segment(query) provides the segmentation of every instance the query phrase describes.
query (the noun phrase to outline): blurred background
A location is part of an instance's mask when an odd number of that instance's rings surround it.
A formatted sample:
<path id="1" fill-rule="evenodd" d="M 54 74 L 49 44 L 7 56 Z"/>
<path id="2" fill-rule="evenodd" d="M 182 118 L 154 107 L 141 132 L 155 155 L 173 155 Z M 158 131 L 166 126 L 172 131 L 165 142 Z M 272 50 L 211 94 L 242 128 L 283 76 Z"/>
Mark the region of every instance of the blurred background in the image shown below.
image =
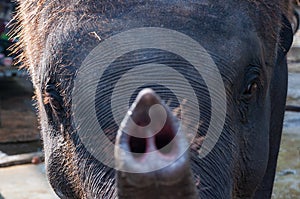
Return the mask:
<path id="1" fill-rule="evenodd" d="M 9 47 L 19 40 L 16 38 L 9 38 L 7 33 L 10 31 L 6 24 L 12 19 L 16 5 L 12 1 L 6 0 L 0 0 L 0 199 L 34 199 L 57 198 L 51 189 L 46 179 L 43 161 L 42 145 L 40 137 L 33 97 L 33 90 L 30 78 L 26 71 L 22 69 L 18 69 L 18 64 L 15 58 L 18 54 L 12 54 Z M 294 106 L 300 106 L 300 30 L 295 37 L 293 46 L 288 56 L 289 70 L 289 84 L 287 104 L 291 106 L 290 111 L 286 111 L 282 141 L 275 182 L 275 186 L 272 199 L 296 199 L 300 198 L 300 112 Z"/>

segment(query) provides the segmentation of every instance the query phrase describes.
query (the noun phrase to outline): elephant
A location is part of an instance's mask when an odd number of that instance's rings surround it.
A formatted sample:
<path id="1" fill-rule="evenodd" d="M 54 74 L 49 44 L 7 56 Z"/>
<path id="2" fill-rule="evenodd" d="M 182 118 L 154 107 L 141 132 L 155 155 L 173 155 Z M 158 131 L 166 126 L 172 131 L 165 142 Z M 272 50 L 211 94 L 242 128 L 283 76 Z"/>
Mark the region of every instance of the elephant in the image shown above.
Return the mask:
<path id="1" fill-rule="evenodd" d="M 21 37 L 16 49 L 22 49 L 20 60 L 29 72 L 34 86 L 45 156 L 45 162 L 48 179 L 56 194 L 61 198 L 224 198 L 271 198 L 282 130 L 287 90 L 287 62 L 286 55 L 292 43 L 293 33 L 291 22 L 292 8 L 288 0 L 198 0 L 134 0 L 130 1 L 116 0 L 71 0 L 67 1 L 49 0 L 18 0 L 19 5 L 15 19 L 15 35 Z"/>

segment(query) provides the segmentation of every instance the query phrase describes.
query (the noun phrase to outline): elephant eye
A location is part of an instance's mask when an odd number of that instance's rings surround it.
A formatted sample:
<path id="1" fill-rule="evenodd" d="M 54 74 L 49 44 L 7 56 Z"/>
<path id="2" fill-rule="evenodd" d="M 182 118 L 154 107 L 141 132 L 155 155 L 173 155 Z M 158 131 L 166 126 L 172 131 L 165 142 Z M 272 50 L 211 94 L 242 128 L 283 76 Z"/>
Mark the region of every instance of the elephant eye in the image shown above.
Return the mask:
<path id="1" fill-rule="evenodd" d="M 257 100 L 259 99 L 260 93 L 261 92 L 259 92 L 262 87 L 261 82 L 258 77 L 254 77 L 248 84 L 245 84 L 244 89 L 240 98 L 241 106 L 239 107 L 239 111 L 241 115 L 241 121 L 243 122 L 247 122 L 247 117 L 248 111 L 250 104 L 257 102 L 258 102 Z"/>
<path id="2" fill-rule="evenodd" d="M 260 67 L 255 65 L 251 65 L 248 70 L 245 76 L 245 79 L 242 94 L 242 100 L 248 103 L 252 101 L 252 102 L 260 96 L 260 92 L 259 92 L 263 87 L 263 77 L 262 72 Z"/>
<path id="3" fill-rule="evenodd" d="M 62 98 L 56 88 L 54 84 L 48 84 L 45 89 L 44 96 L 44 103 L 45 105 L 49 105 L 51 107 L 53 111 L 58 112 L 62 109 Z"/>
<path id="4" fill-rule="evenodd" d="M 244 95 L 252 95 L 256 93 L 258 89 L 258 84 L 256 82 L 252 82 L 254 83 L 251 83 L 247 85 L 247 89 L 245 90 Z"/>

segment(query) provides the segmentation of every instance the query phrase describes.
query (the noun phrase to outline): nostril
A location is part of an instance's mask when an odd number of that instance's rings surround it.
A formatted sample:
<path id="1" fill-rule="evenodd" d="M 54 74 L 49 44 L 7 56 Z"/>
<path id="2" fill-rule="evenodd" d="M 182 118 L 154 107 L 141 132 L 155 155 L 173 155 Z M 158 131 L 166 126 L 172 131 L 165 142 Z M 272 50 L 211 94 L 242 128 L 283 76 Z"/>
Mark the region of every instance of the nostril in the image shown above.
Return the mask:
<path id="1" fill-rule="evenodd" d="M 174 144 L 172 142 L 176 134 L 172 128 L 171 126 L 167 125 L 165 126 L 164 126 L 162 130 L 156 134 L 151 138 L 141 138 L 133 136 L 129 136 L 129 146 L 130 152 L 132 152 L 134 157 L 138 158 L 139 157 L 143 156 L 147 151 L 151 151 L 156 149 L 160 151 L 162 154 L 166 154 L 171 153 Z M 150 140 L 153 140 L 154 137 L 154 142 Z M 150 146 L 153 145 L 154 143 L 154 146 Z"/>
<path id="2" fill-rule="evenodd" d="M 174 139 L 175 135 L 175 134 L 173 130 L 170 126 L 165 126 L 160 132 L 155 135 L 155 143 L 156 147 L 161 153 L 166 154 L 171 152 L 173 148 L 173 145 L 172 140 Z"/>
<path id="3" fill-rule="evenodd" d="M 132 136 L 130 136 L 129 141 L 130 152 L 132 152 L 135 157 L 139 157 L 143 155 L 143 154 L 147 152 L 146 151 L 147 143 L 146 138 L 140 138 Z"/>

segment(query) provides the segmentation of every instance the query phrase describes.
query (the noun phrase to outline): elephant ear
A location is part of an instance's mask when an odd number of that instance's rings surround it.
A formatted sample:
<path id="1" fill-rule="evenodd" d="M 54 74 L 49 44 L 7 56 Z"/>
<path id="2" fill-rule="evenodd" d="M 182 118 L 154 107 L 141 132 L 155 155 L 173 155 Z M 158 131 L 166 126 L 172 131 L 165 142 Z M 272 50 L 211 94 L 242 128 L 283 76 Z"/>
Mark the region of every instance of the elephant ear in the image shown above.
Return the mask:
<path id="1" fill-rule="evenodd" d="M 286 56 L 288 51 L 290 48 L 293 41 L 293 31 L 290 22 L 284 15 L 282 18 L 282 26 L 280 33 L 280 37 L 277 54 L 277 59 L 272 76 L 270 88 L 271 106 L 270 130 L 269 133 L 269 156 L 267 170 L 264 176 L 263 180 L 257 190 L 254 198 L 259 199 L 264 199 L 271 198 L 272 193 L 275 174 L 276 171 L 277 161 L 280 145 L 283 123 L 286 102 L 287 90 L 287 83 L 288 75 L 287 64 L 287 60 Z"/>
<path id="2" fill-rule="evenodd" d="M 288 19 L 283 14 L 282 19 L 282 27 L 280 33 L 280 37 L 277 54 L 277 59 L 276 63 L 277 65 L 281 63 L 284 59 L 292 44 L 293 40 L 293 34 L 297 32 L 296 30 L 293 30 L 292 26 Z"/>
<path id="3" fill-rule="evenodd" d="M 300 23 L 300 16 L 297 10 L 295 9 L 293 13 L 292 20 L 292 26 L 294 34 L 298 31 Z"/>

